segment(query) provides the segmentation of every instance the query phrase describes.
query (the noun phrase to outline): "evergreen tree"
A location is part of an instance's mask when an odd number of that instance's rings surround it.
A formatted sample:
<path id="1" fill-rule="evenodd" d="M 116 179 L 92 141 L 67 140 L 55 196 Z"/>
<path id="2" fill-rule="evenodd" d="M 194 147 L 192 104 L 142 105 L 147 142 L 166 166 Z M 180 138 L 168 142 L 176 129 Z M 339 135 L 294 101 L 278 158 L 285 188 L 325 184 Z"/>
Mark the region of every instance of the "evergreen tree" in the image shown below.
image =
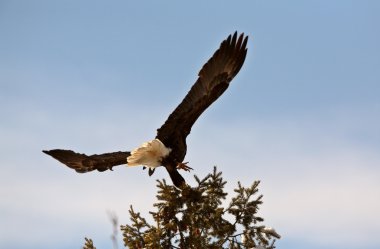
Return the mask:
<path id="1" fill-rule="evenodd" d="M 247 248 L 274 249 L 275 238 L 281 238 L 273 228 L 267 227 L 262 224 L 264 219 L 257 215 L 259 207 L 262 202 L 262 195 L 258 195 L 258 189 L 259 181 L 255 181 L 250 187 L 243 187 L 239 182 L 237 187 L 234 191 L 235 195 L 227 206 L 222 205 L 228 194 L 223 190 L 226 183 L 222 177 L 222 173 L 215 170 L 203 179 L 194 176 L 197 183 L 196 187 L 186 187 L 181 190 L 171 185 L 167 184 L 165 180 L 158 180 L 158 186 L 157 202 L 153 205 L 157 208 L 155 212 L 150 212 L 156 224 L 150 224 L 131 206 L 129 211 L 131 224 L 121 226 L 124 244 L 128 248 L 167 248 L 174 249 L 179 248 L 188 249 L 192 248 L 196 249 L 203 248 L 215 249 L 226 248 L 236 249 L 241 248 Z M 86 238 L 84 249 L 95 249 L 92 240 Z"/>

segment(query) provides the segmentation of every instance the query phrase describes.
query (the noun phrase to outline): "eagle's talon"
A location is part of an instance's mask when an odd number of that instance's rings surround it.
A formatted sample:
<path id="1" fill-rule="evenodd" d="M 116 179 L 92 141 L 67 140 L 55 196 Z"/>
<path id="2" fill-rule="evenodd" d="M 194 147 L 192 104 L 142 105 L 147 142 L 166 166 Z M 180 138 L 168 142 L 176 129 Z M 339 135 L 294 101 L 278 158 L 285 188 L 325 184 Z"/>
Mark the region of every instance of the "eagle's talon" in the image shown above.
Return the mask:
<path id="1" fill-rule="evenodd" d="M 188 162 L 183 162 L 185 163 L 178 163 L 177 165 L 177 169 L 182 169 L 186 171 L 189 171 L 194 169 L 192 168 L 188 166 L 187 167 Z"/>

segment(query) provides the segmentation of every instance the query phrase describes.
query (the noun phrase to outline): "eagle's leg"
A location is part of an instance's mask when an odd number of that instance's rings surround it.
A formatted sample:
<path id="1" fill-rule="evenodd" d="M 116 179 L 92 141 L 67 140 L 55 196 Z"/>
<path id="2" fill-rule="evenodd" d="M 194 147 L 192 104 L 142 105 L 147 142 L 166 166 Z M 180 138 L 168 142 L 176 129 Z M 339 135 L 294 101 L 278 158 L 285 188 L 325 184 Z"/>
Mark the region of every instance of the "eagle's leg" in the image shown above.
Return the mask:
<path id="1" fill-rule="evenodd" d="M 150 177 L 154 172 L 155 170 L 155 168 L 150 168 L 149 166 L 149 172 L 148 173 Z M 145 166 L 143 166 L 143 170 L 144 170 L 148 167 Z"/>
<path id="2" fill-rule="evenodd" d="M 177 164 L 177 169 L 182 169 L 186 171 L 189 171 L 194 169 L 192 168 L 188 166 L 187 167 L 188 162 L 184 162 L 183 164 L 182 162 Z"/>

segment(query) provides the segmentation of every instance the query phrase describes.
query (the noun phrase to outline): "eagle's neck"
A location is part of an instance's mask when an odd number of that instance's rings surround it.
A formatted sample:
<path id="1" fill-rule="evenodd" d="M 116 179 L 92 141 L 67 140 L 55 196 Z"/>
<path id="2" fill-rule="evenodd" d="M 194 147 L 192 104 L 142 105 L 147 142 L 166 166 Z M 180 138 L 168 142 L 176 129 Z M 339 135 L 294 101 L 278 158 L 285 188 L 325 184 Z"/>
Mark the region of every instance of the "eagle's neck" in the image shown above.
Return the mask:
<path id="1" fill-rule="evenodd" d="M 134 166 L 143 165 L 145 166 L 154 168 L 162 165 L 162 162 L 163 158 L 167 157 L 171 151 L 171 148 L 166 147 L 159 139 L 155 139 L 141 145 L 141 146 L 137 148 L 132 151 L 130 156 L 127 158 L 127 162 L 128 166 Z"/>

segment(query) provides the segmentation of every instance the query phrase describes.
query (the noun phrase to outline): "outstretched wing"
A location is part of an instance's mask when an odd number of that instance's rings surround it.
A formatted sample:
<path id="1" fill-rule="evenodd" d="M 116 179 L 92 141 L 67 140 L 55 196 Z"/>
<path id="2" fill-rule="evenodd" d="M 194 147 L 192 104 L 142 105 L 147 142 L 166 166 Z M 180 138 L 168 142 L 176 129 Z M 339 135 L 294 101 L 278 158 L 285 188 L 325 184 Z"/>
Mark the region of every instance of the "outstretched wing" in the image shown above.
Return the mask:
<path id="1" fill-rule="evenodd" d="M 174 132 L 180 135 L 181 139 L 185 139 L 190 132 L 193 125 L 200 115 L 228 88 L 229 84 L 239 71 L 244 63 L 247 51 L 246 44 L 247 46 L 248 36 L 244 36 L 243 32 L 238 38 L 236 31 L 233 36 L 229 35 L 227 39 L 222 42 L 219 48 L 199 72 L 197 81 L 180 104 L 168 118 L 162 127 L 157 130 L 157 138 L 161 140 L 166 146 L 171 146 L 172 136 Z"/>
<path id="2" fill-rule="evenodd" d="M 127 158 L 130 154 L 130 152 L 120 152 L 106 153 L 98 155 L 94 154 L 94 155 L 87 156 L 87 155 L 74 152 L 75 151 L 68 150 L 54 149 L 56 150 L 42 151 L 51 156 L 62 163 L 78 172 L 78 173 L 82 173 L 89 172 L 95 170 L 101 171 L 110 170 L 115 166 L 125 164 L 127 163 Z"/>

